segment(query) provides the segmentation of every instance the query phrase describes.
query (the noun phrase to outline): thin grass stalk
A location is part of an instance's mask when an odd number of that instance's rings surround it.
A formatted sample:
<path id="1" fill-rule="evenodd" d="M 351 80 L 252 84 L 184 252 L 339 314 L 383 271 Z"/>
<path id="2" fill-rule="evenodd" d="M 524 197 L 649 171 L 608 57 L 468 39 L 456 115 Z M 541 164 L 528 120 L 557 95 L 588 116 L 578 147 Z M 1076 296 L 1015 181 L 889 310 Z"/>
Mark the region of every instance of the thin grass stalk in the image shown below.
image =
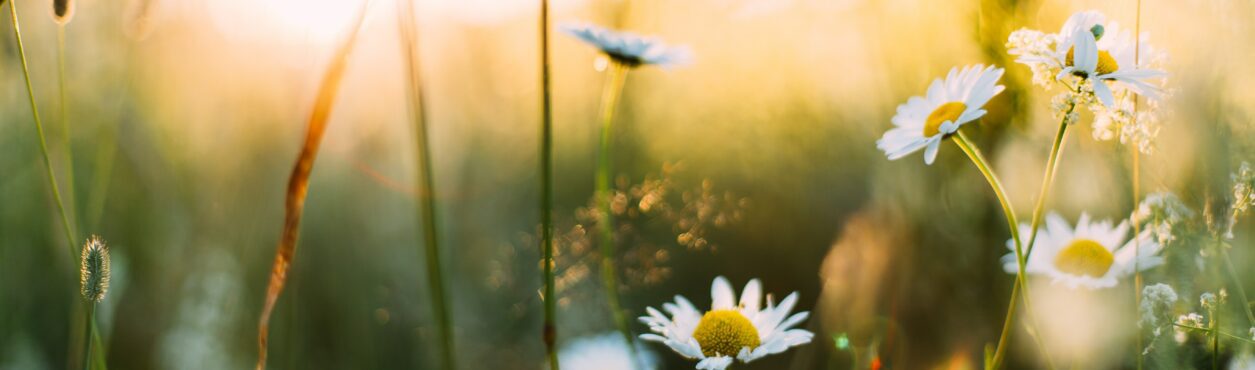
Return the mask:
<path id="1" fill-rule="evenodd" d="M 1255 316 L 1250 309 L 1250 301 L 1246 291 L 1237 273 L 1237 270 L 1228 251 L 1229 246 L 1222 244 L 1217 247 L 1220 251 L 1221 258 L 1225 261 L 1227 270 L 1232 280 L 1237 291 L 1242 304 L 1242 311 L 1246 316 L 1250 325 L 1255 328 Z"/>
<path id="2" fill-rule="evenodd" d="M 84 370 L 90 370 L 91 368 L 92 362 L 87 360 L 90 356 L 93 350 L 92 343 L 96 330 L 94 330 L 95 318 L 95 302 L 89 301 L 86 304 L 86 309 L 85 322 L 89 323 L 88 327 L 89 333 L 84 336 L 83 352 L 84 356 L 83 367 Z"/>
<path id="3" fill-rule="evenodd" d="M 1219 370 L 1219 344 L 1220 320 L 1220 301 L 1218 297 L 1211 310 L 1210 315 L 1210 337 L 1212 353 L 1211 352 L 1212 366 L 1212 370 Z"/>
<path id="4" fill-rule="evenodd" d="M 1016 308 L 1016 291 L 1018 290 L 1024 301 L 1027 312 L 1030 305 L 1028 290 L 1026 285 L 1025 256 L 1014 209 L 1010 202 L 1000 181 L 989 166 L 988 162 L 962 131 L 956 131 L 955 140 L 953 140 L 968 157 L 982 174 L 990 185 L 1001 205 L 1014 243 L 1018 269 L 1017 276 L 1011 300 L 1008 306 L 1007 322 L 1003 328 L 990 368 L 995 369 L 1000 368 L 1005 355 L 1007 340 L 1010 330 L 1009 328 Z M 1030 323 L 1034 321 L 1030 312 Z M 1052 364 L 1048 364 L 1050 368 L 1054 368 Z M 1046 356 L 1048 363 L 1050 359 Z"/>
<path id="5" fill-rule="evenodd" d="M 617 268 L 615 260 L 614 220 L 612 206 L 614 199 L 614 192 L 612 183 L 613 171 L 613 117 L 624 86 L 629 67 L 617 61 L 612 61 L 608 67 L 606 81 L 601 99 L 601 124 L 600 143 L 595 183 L 596 187 L 596 195 L 600 217 L 597 222 L 600 239 L 600 250 L 602 257 L 601 270 L 603 285 L 612 317 L 617 329 L 622 335 L 635 361 L 635 351 L 633 337 L 629 328 L 626 315 L 622 307 L 618 290 Z"/>
<path id="6" fill-rule="evenodd" d="M 78 223 L 81 219 L 77 209 L 75 186 L 74 167 L 71 130 L 69 124 L 68 103 L 66 81 L 66 23 L 57 22 L 57 42 L 58 74 L 59 108 L 60 112 L 59 117 L 63 140 L 62 145 L 66 178 L 65 182 L 68 213 L 67 218 L 71 220 L 73 229 L 80 227 Z"/>
<path id="7" fill-rule="evenodd" d="M 560 366 L 556 348 L 557 333 L 556 322 L 555 269 L 552 219 L 553 187 L 552 182 L 553 142 L 551 80 L 549 0 L 541 0 L 539 30 L 540 45 L 541 87 L 542 91 L 540 133 L 540 183 L 541 189 L 540 204 L 543 294 L 542 300 L 544 315 L 542 337 L 550 369 L 559 370 Z"/>
<path id="8" fill-rule="evenodd" d="M 420 206 L 418 211 L 422 224 L 428 277 L 432 298 L 431 304 L 438 327 L 441 343 L 441 355 L 445 369 L 456 369 L 455 349 L 450 314 L 441 264 L 436 211 L 437 206 L 433 177 L 432 162 L 425 101 L 420 76 L 420 67 L 417 56 L 417 25 L 414 16 L 414 7 L 413 0 L 397 1 L 398 11 L 398 23 L 400 30 L 408 80 L 408 93 L 410 100 L 410 113 L 414 122 L 415 137 L 416 173 Z"/>
<path id="9" fill-rule="evenodd" d="M 365 0 L 362 5 L 355 22 L 343 43 L 334 55 L 325 73 L 309 118 L 306 136 L 288 182 L 285 200 L 285 215 L 282 230 L 270 276 L 264 305 L 259 320 L 258 343 L 259 354 L 256 369 L 261 370 L 265 368 L 270 317 L 284 285 L 297 245 L 300 222 L 307 193 L 309 178 L 347 65 L 349 55 L 355 45 L 370 0 Z"/>
<path id="10" fill-rule="evenodd" d="M 1141 226 L 1136 208 L 1132 214 L 1132 218 L 1134 234 L 1134 250 L 1135 254 L 1134 263 L 1134 310 L 1138 309 L 1141 304 L 1143 279 L 1140 266 L 1140 248 L 1141 242 L 1140 238 Z M 1132 187 L 1133 207 L 1137 207 L 1140 202 L 1140 148 L 1135 145 L 1130 147 L 1132 151 Z M 1134 65 L 1140 65 L 1140 28 L 1141 0 L 1137 0 L 1135 14 L 1135 30 L 1134 34 L 1135 56 Z M 1136 330 L 1135 347 L 1136 366 L 1138 370 L 1142 370 L 1144 366 L 1144 360 L 1142 355 L 1143 341 L 1143 334 L 1141 330 Z M 1133 94 L 1133 116 L 1136 121 L 1139 105 L 1139 95 Z"/>
<path id="11" fill-rule="evenodd" d="M 25 53 L 15 1 L 10 1 L 10 15 L 26 88 L 28 100 L 38 135 L 41 153 L 44 164 L 46 177 L 49 184 L 60 217 L 69 255 L 77 267 L 77 244 L 72 224 L 69 220 L 66 210 L 51 162 L 45 134 L 35 98 L 27 60 Z M 102 352 L 94 359 L 99 369 L 105 369 L 106 360 Z M 95 332 L 95 321 L 85 323 L 89 332 Z M 89 337 L 99 345 L 99 336 Z M 87 357 L 83 357 L 83 361 L 88 362 Z"/>
<path id="12" fill-rule="evenodd" d="M 44 130 L 35 98 L 27 60 L 25 55 L 15 1 L 9 1 L 11 17 L 19 55 L 30 107 L 38 136 L 42 156 L 45 167 L 45 171 L 61 221 L 69 253 L 72 259 L 76 259 L 78 253 L 76 239 L 72 224 L 69 220 L 53 167 L 51 162 Z"/>

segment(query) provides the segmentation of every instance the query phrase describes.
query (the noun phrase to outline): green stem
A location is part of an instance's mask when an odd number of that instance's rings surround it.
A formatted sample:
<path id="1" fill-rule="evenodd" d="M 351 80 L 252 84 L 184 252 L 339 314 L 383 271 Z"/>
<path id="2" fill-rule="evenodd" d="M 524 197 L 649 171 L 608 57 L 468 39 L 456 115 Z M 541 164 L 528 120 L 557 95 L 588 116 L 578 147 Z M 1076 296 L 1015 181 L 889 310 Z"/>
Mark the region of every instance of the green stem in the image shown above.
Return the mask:
<path id="1" fill-rule="evenodd" d="M 69 255 L 77 268 L 78 252 L 77 243 L 57 183 L 50 159 L 47 143 L 35 98 L 27 60 L 25 53 L 15 1 L 9 1 L 11 19 L 24 78 L 28 99 L 39 140 L 42 157 L 45 166 L 46 174 L 62 223 L 62 228 L 65 234 Z M 90 334 L 97 331 L 95 321 L 91 320 L 87 325 Z M 95 358 L 99 368 L 103 368 L 104 361 L 103 353 Z M 93 342 L 99 342 L 98 337 L 94 337 Z M 89 361 L 84 352 L 84 362 Z"/>
<path id="2" fill-rule="evenodd" d="M 412 0 L 398 1 L 398 18 L 407 73 L 411 112 L 414 120 L 415 136 L 416 173 L 420 206 L 419 211 L 419 218 L 423 220 L 423 234 L 429 285 L 432 293 L 432 309 L 439 328 L 441 343 L 441 353 L 445 369 L 456 369 L 455 345 L 441 262 L 438 233 L 437 202 L 434 185 L 434 178 L 426 107 L 421 83 L 417 52 L 416 24 L 413 13 L 414 9 Z"/>
<path id="3" fill-rule="evenodd" d="M 1007 341 L 1016 306 L 1016 292 L 1020 293 L 1023 298 L 1030 320 L 1030 324 L 1033 323 L 1028 291 L 1026 284 L 1025 257 L 1023 246 L 1018 229 L 1018 223 L 1012 206 L 999 179 L 989 166 L 988 162 L 962 131 L 956 131 L 954 141 L 964 152 L 983 175 L 993 190 L 1001 205 L 1014 243 L 1018 269 L 1016 280 L 1008 310 L 1007 316 L 990 369 L 999 369 L 1005 356 Z M 1043 355 L 1046 359 L 1049 367 L 1053 368 L 1050 358 L 1043 350 Z"/>
<path id="4" fill-rule="evenodd" d="M 618 291 L 617 270 L 615 259 L 613 203 L 614 199 L 614 192 L 612 188 L 612 147 L 613 119 L 616 107 L 624 86 L 629 67 L 618 62 L 610 62 L 607 78 L 601 99 L 601 127 L 600 144 L 596 177 L 596 195 L 600 216 L 597 223 L 600 236 L 600 249 L 602 256 L 601 271 L 605 293 L 614 323 L 624 339 L 635 361 L 635 346 L 625 313 L 622 307 Z"/>
<path id="5" fill-rule="evenodd" d="M 84 337 L 83 352 L 84 356 L 82 361 L 84 370 L 90 370 L 92 363 L 91 359 L 93 336 L 96 331 L 94 329 L 94 319 L 95 303 L 87 300 L 86 305 L 85 323 L 89 323 L 88 328 L 89 332 Z"/>
<path id="6" fill-rule="evenodd" d="M 1227 270 L 1235 286 L 1242 304 L 1242 311 L 1246 316 L 1250 325 L 1255 327 L 1255 316 L 1250 309 L 1250 301 L 1243 285 L 1238 275 L 1229 253 L 1227 246 L 1222 244 L 1217 246 L 1221 253 L 1221 257 L 1225 261 Z"/>
<path id="7" fill-rule="evenodd" d="M 1025 255 L 1031 255 L 1038 234 L 1038 230 L 1044 214 L 1045 203 L 1053 184 L 1054 177 L 1057 173 L 1058 159 L 1060 155 L 1062 147 L 1065 141 L 1067 129 L 1070 124 L 1067 121 L 1067 117 L 1074 109 L 1076 105 L 1072 105 L 1062 118 L 1048 158 L 1043 180 L 1035 206 L 1030 225 L 1030 235 L 1028 243 L 1026 244 Z"/>
<path id="8" fill-rule="evenodd" d="M 549 0 L 541 0 L 539 32 L 542 97 L 541 107 L 540 180 L 541 189 L 540 204 L 542 259 L 542 269 L 544 289 L 543 300 L 544 320 L 542 331 L 542 340 L 545 344 L 548 361 L 551 370 L 560 370 L 556 347 L 557 332 L 556 323 L 555 269 L 552 218 L 553 186 L 552 182 L 553 142 L 550 49 L 550 39 Z"/>
<path id="9" fill-rule="evenodd" d="M 13 28 L 25 82 L 29 103 L 33 116 L 48 181 L 61 219 L 69 253 L 71 259 L 77 260 L 78 252 L 76 245 L 76 239 L 66 211 L 51 162 L 43 127 L 39 114 L 34 94 L 28 65 L 24 50 L 15 1 L 9 1 Z"/>
<path id="10" fill-rule="evenodd" d="M 1210 334 L 1211 338 L 1212 354 L 1212 366 L 1213 370 L 1219 370 L 1219 341 L 1218 341 L 1220 329 L 1220 308 L 1219 310 L 1220 301 L 1218 298 L 1215 304 L 1211 310 L 1211 317 L 1210 324 L 1212 331 Z"/>
<path id="11" fill-rule="evenodd" d="M 59 119 L 62 133 L 63 141 L 62 147 L 66 170 L 66 177 L 65 182 L 68 213 L 67 218 L 74 221 L 79 215 L 76 211 L 74 170 L 72 150 L 72 138 L 69 124 L 67 90 L 66 85 L 66 69 L 65 24 L 58 23 L 57 28 L 58 81 L 59 88 L 59 105 L 60 115 Z M 81 226 L 74 222 L 70 226 Z"/>
<path id="12" fill-rule="evenodd" d="M 1222 331 L 1217 331 L 1214 332 L 1222 336 L 1228 337 L 1232 339 L 1247 343 L 1255 344 L 1255 340 L 1236 335 Z M 1207 328 L 1199 327 L 1188 325 L 1178 324 L 1174 323 L 1173 326 L 1188 329 L 1200 331 L 1209 335 L 1209 336 L 1213 334 L 1213 329 Z"/>

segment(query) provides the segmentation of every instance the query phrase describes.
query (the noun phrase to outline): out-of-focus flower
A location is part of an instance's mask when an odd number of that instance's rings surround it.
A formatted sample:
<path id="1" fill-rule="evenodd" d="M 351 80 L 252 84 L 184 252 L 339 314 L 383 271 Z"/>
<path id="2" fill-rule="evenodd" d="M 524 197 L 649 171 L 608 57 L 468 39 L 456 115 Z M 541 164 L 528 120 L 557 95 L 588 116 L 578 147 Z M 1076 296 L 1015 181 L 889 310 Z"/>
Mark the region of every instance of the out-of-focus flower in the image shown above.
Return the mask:
<path id="1" fill-rule="evenodd" d="M 1152 63 L 1160 62 L 1164 56 L 1147 45 L 1145 36 L 1134 37 L 1128 30 L 1121 30 L 1117 22 L 1106 22 L 1106 17 L 1098 11 L 1086 11 L 1072 15 L 1057 34 L 1046 34 L 1040 31 L 1022 29 L 1014 32 L 1009 36 L 1007 44 L 1009 54 L 1017 55 L 1017 62 L 1026 65 L 1033 71 L 1035 84 L 1048 87 L 1054 82 L 1062 82 L 1074 90 L 1081 90 L 1084 84 L 1103 105 L 1110 107 L 1116 103 L 1115 90 L 1127 90 L 1154 99 L 1158 98 L 1162 89 L 1156 84 L 1166 73 L 1152 67 Z M 1109 86 L 1108 82 L 1114 82 L 1117 86 Z"/>
<path id="2" fill-rule="evenodd" d="M 1139 322 L 1139 326 L 1144 327 L 1150 327 L 1155 336 L 1160 335 L 1162 327 L 1172 322 L 1171 315 L 1172 306 L 1178 299 L 1178 295 L 1170 285 L 1160 283 L 1158 284 L 1150 285 L 1143 288 L 1142 299 L 1139 309 L 1141 317 Z"/>
<path id="3" fill-rule="evenodd" d="M 613 60 L 624 65 L 632 67 L 643 65 L 657 65 L 665 68 L 687 64 L 693 60 L 692 51 L 688 47 L 667 45 L 657 38 L 638 35 L 630 32 L 616 31 L 586 23 L 566 23 L 559 27 L 561 31 L 579 39 L 599 49 Z"/>
<path id="4" fill-rule="evenodd" d="M 1174 193 L 1165 191 L 1151 194 L 1145 197 L 1131 217 L 1131 219 L 1144 224 L 1148 230 L 1151 230 L 1155 241 L 1163 246 L 1176 239 L 1173 233 L 1173 226 L 1194 217 L 1194 212 L 1182 202 Z"/>
<path id="5" fill-rule="evenodd" d="M 960 126 L 984 116 L 986 112 L 982 107 L 993 97 L 1004 90 L 1004 86 L 996 84 L 1005 71 L 1001 68 L 979 65 L 970 65 L 962 69 L 952 68 L 944 79 L 934 79 L 923 97 L 915 96 L 898 106 L 896 115 L 891 119 L 895 127 L 887 132 L 877 142 L 877 147 L 886 153 L 890 160 L 895 160 L 925 148 L 924 161 L 930 165 L 936 157 L 942 141 L 957 132 Z"/>
<path id="6" fill-rule="evenodd" d="M 712 284 L 712 309 L 701 314 L 692 303 L 682 296 L 675 296 L 675 303 L 664 303 L 663 308 L 671 317 L 652 307 L 647 308 L 648 316 L 639 317 L 640 321 L 648 325 L 655 334 L 643 334 L 639 338 L 665 344 L 679 354 L 687 358 L 699 360 L 695 368 L 705 370 L 722 370 L 730 366 L 734 358 L 745 363 L 773 354 L 781 353 L 792 347 L 808 343 L 813 339 L 813 333 L 803 329 L 790 329 L 808 318 L 808 311 L 789 315 L 798 299 L 797 292 L 789 294 L 777 307 L 768 294 L 764 308 L 761 284 L 757 279 L 750 280 L 743 291 L 738 304 L 736 294 L 728 280 L 723 277 L 717 277 Z"/>
<path id="7" fill-rule="evenodd" d="M 637 356 L 634 362 L 632 356 L 633 351 L 627 346 L 622 335 L 616 332 L 580 338 L 574 340 L 563 347 L 559 354 L 559 362 L 563 368 L 571 370 L 653 370 L 658 368 L 658 358 L 654 353 L 638 343 L 634 343 Z"/>
<path id="8" fill-rule="evenodd" d="M 1120 143 L 1133 146 L 1143 153 L 1150 154 L 1154 151 L 1154 141 L 1160 131 L 1160 122 L 1158 104 L 1154 101 L 1150 101 L 1139 110 L 1134 103 L 1134 95 L 1125 91 L 1116 91 L 1115 96 L 1115 104 L 1108 106 L 1100 104 L 1090 104 L 1089 108 L 1094 112 L 1095 116 L 1093 123 L 1093 136 L 1095 140 L 1104 141 L 1118 138 Z"/>
<path id="9" fill-rule="evenodd" d="M 1027 259 L 1026 273 L 1049 276 L 1056 283 L 1061 283 L 1072 288 L 1082 287 L 1090 289 L 1107 288 L 1117 285 L 1119 279 L 1134 273 L 1136 269 L 1144 270 L 1163 264 L 1163 258 L 1156 255 L 1161 248 L 1160 244 L 1147 240 L 1137 248 L 1137 241 L 1146 239 L 1150 231 L 1145 229 L 1137 238 L 1126 242 L 1129 226 L 1125 221 L 1113 227 L 1110 221 L 1092 222 L 1087 214 L 1081 215 L 1074 230 L 1059 214 L 1051 213 L 1046 218 L 1045 228 L 1039 232 L 1036 245 Z M 1003 256 L 1004 270 L 1014 274 L 1018 269 L 1016 258 L 1013 252 Z M 1031 225 L 1021 223 L 1020 234 L 1027 235 L 1031 232 Z M 1014 251 L 1013 240 L 1007 240 L 1007 248 Z"/>
<path id="10" fill-rule="evenodd" d="M 1206 292 L 1200 295 L 1200 303 L 1203 308 L 1209 310 L 1213 310 L 1219 307 L 1219 305 L 1227 301 L 1227 293 L 1223 288 L 1217 293 Z"/>
<path id="11" fill-rule="evenodd" d="M 1233 356 L 1229 363 L 1228 370 L 1255 370 L 1255 356 L 1248 352 L 1243 351 L 1243 352 L 1237 355 Z"/>
<path id="12" fill-rule="evenodd" d="M 1234 238 L 1233 229 L 1241 216 L 1247 213 L 1253 208 L 1255 208 L 1255 169 L 1247 162 L 1243 162 L 1237 171 L 1230 176 L 1233 183 L 1233 201 L 1231 214 L 1227 229 L 1225 234 L 1225 238 L 1230 239 Z"/>

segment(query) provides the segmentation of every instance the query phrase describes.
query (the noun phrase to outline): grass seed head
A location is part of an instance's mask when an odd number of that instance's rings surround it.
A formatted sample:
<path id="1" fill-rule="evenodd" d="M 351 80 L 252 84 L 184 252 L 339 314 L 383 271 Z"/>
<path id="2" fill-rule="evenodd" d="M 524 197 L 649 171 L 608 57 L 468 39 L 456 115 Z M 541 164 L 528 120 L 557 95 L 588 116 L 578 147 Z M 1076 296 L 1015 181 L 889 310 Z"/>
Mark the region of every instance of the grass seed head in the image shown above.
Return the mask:
<path id="1" fill-rule="evenodd" d="M 92 236 L 82 248 L 80 270 L 81 292 L 84 298 L 92 302 L 99 302 L 103 300 L 108 290 L 110 275 L 110 261 L 109 252 L 105 242 L 97 236 Z"/>

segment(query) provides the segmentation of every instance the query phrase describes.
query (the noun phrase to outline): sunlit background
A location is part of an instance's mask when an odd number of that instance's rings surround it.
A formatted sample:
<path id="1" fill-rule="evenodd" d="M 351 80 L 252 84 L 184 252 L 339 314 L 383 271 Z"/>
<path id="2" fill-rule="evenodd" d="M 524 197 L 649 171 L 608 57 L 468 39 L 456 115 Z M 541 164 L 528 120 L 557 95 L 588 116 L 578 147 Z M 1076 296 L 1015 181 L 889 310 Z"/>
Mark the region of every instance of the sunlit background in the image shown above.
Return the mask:
<path id="1" fill-rule="evenodd" d="M 987 117 L 966 129 L 993 162 L 1023 220 L 1033 207 L 1057 121 L 1048 112 L 1052 94 L 1032 85 L 1029 71 L 1005 53 L 1006 36 L 1022 26 L 1054 33 L 1073 12 L 1096 8 L 1127 27 L 1135 24 L 1137 1 L 968 0 L 554 0 L 554 22 L 585 21 L 657 36 L 695 51 L 692 65 L 667 69 L 641 68 L 630 73 L 616 120 L 614 164 L 621 186 L 637 205 L 653 191 L 670 203 L 672 213 L 640 211 L 621 218 L 623 305 L 634 317 L 681 294 L 705 307 L 713 277 L 725 275 L 738 287 L 757 277 L 776 298 L 797 290 L 816 340 L 810 344 L 736 369 L 979 369 L 986 344 L 997 341 L 1014 277 L 1001 271 L 1007 231 L 996 200 L 973 165 L 950 145 L 930 167 L 917 156 L 889 162 L 873 143 L 888 128 L 896 106 L 957 64 L 992 63 L 1007 67 L 1006 91 L 992 101 Z M 16 1 L 36 94 L 55 165 L 81 235 L 98 234 L 109 242 L 114 262 L 112 287 L 97 315 L 112 369 L 241 369 L 257 361 L 257 320 L 282 221 L 285 186 L 323 70 L 355 19 L 360 0 L 81 0 L 66 33 L 66 80 L 74 183 L 67 182 L 57 78 L 56 30 L 47 0 Z M 460 366 L 466 369 L 534 369 L 544 366 L 538 245 L 539 3 L 533 0 L 419 0 L 416 5 L 419 60 L 428 108 L 441 235 Z M 414 192 L 415 149 L 394 0 L 371 3 L 311 181 L 299 249 L 272 323 L 269 364 L 273 369 L 439 369 Z M 1198 210 L 1227 197 L 1229 175 L 1241 160 L 1255 161 L 1255 3 L 1244 0 L 1143 0 L 1140 26 L 1167 55 L 1171 92 L 1155 154 L 1141 157 L 1141 191 L 1173 190 Z M 0 336 L 0 369 L 61 369 L 78 365 L 78 284 L 44 172 L 10 22 L 0 26 Z M 613 331 L 599 279 L 597 254 L 580 230 L 593 189 L 602 72 L 594 49 L 556 31 L 552 43 L 560 345 Z M 1131 284 L 1088 294 L 1033 280 L 1044 340 L 1060 362 L 1084 369 L 1133 368 L 1136 307 Z M 1088 112 L 1067 140 L 1050 208 L 1074 220 L 1081 212 L 1107 219 L 1124 219 L 1134 208 L 1129 147 L 1092 139 Z M 1229 280 L 1204 278 L 1187 257 L 1147 274 L 1146 281 L 1197 281 L 1176 287 L 1187 304 Z M 1195 340 L 1159 342 L 1146 367 L 1168 369 L 1210 366 L 1209 351 Z M 1233 255 L 1246 285 L 1254 284 L 1253 221 L 1237 227 Z M 1017 324 L 1009 368 L 1041 367 L 1032 339 Z M 667 370 L 694 366 L 655 342 L 645 344 Z M 1239 309 L 1232 309 L 1233 332 L 1246 333 Z M 1225 344 L 1224 359 L 1249 349 Z M 633 321 L 637 335 L 649 328 Z"/>

